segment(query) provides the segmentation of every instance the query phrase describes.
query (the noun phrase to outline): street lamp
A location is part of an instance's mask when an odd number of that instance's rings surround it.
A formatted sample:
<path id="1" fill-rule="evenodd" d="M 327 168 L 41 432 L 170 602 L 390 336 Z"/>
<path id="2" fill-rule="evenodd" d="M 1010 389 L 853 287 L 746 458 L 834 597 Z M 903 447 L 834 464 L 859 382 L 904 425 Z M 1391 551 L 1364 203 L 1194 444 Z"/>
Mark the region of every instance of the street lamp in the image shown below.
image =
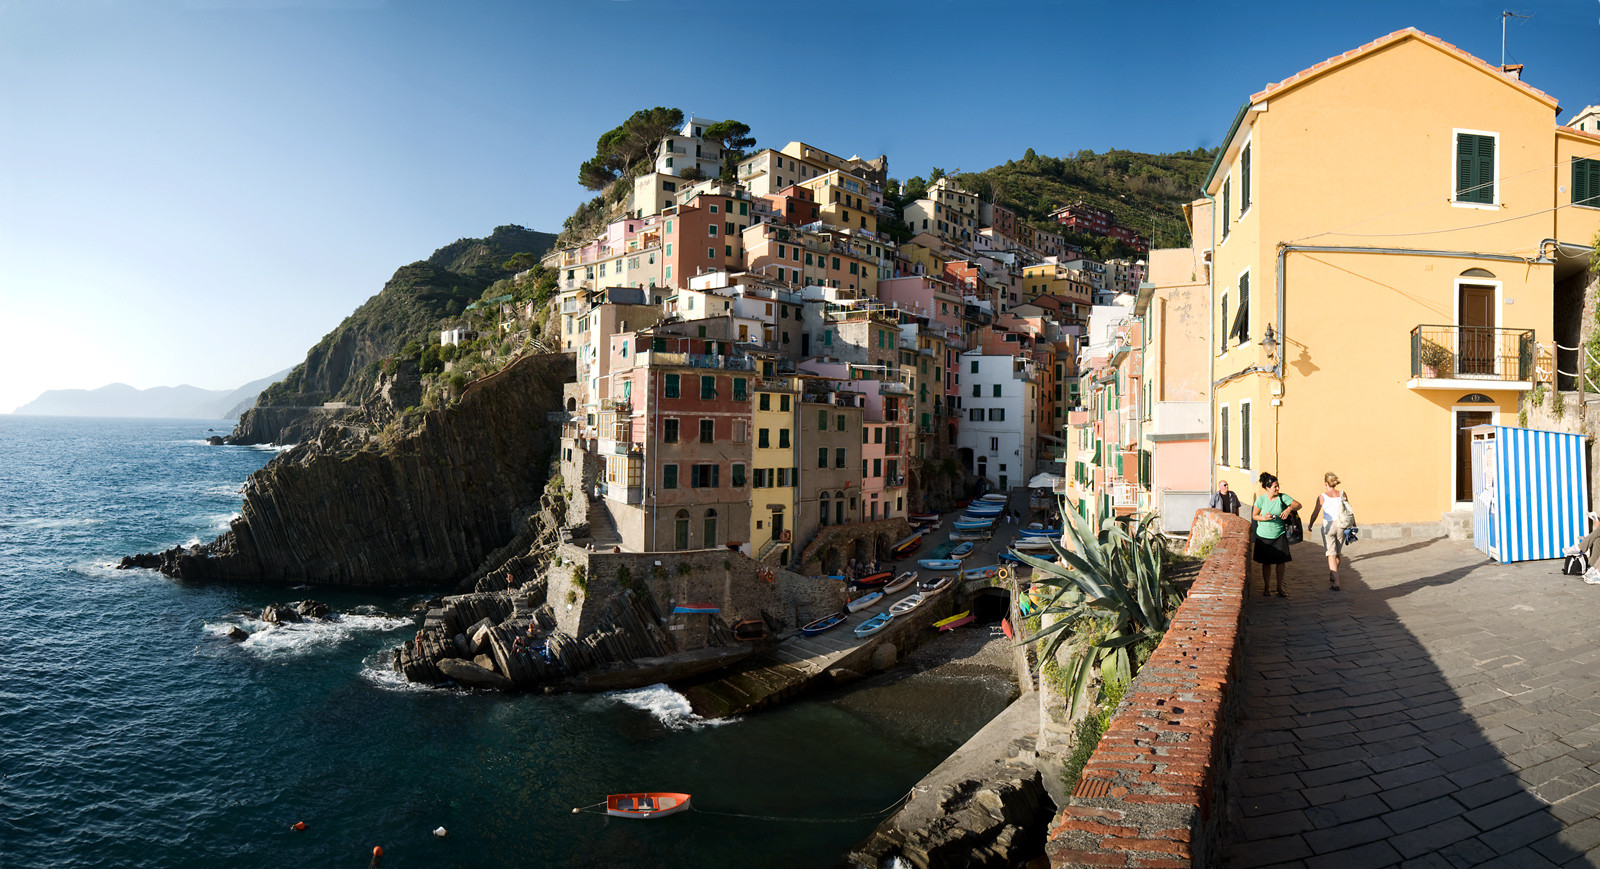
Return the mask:
<path id="1" fill-rule="evenodd" d="M 1267 354 L 1269 360 L 1275 360 L 1279 344 L 1278 338 L 1274 331 L 1273 326 L 1269 323 L 1266 327 L 1265 332 L 1261 343 Z"/>

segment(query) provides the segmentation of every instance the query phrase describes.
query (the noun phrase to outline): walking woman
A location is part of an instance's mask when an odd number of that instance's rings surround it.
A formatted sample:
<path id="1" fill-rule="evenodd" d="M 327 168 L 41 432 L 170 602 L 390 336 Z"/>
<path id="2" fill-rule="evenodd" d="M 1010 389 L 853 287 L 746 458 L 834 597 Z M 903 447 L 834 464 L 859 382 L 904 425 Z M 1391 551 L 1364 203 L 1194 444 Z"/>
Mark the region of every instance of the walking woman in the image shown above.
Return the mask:
<path id="1" fill-rule="evenodd" d="M 1252 518 L 1256 521 L 1253 560 L 1262 566 L 1264 596 L 1271 593 L 1271 578 L 1276 569 L 1276 596 L 1288 597 L 1283 588 L 1284 565 L 1292 560 L 1283 517 L 1301 508 L 1301 503 L 1281 493 L 1278 478 L 1264 471 L 1258 478 L 1264 493 L 1255 500 Z"/>
<path id="2" fill-rule="evenodd" d="M 1325 489 L 1318 497 L 1310 516 L 1310 523 L 1315 524 L 1320 513 L 1322 517 L 1322 531 L 1329 570 L 1330 590 L 1341 591 L 1338 573 L 1338 567 L 1344 541 L 1344 514 L 1349 502 L 1345 493 L 1338 489 L 1340 481 L 1336 474 L 1329 472 L 1324 475 Z"/>

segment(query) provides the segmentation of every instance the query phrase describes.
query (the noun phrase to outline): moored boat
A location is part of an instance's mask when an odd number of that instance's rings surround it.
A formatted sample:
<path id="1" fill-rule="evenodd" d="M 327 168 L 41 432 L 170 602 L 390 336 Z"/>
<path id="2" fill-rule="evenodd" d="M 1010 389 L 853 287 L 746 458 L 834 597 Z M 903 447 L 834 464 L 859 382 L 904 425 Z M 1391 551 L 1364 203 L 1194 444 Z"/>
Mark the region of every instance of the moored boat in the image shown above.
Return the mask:
<path id="1" fill-rule="evenodd" d="M 918 575 L 917 571 L 904 571 L 895 578 L 895 580 L 885 585 L 883 591 L 887 594 L 894 594 L 904 590 L 909 587 L 917 581 Z"/>
<path id="2" fill-rule="evenodd" d="M 1020 530 L 1019 535 L 1025 537 L 1052 537 L 1059 538 L 1062 532 L 1061 527 L 1047 528 L 1039 527 L 1041 528 L 1027 528 Z"/>
<path id="3" fill-rule="evenodd" d="M 992 530 L 988 529 L 966 529 L 956 531 L 949 535 L 949 539 L 953 541 L 981 541 L 989 539 L 992 535 Z"/>
<path id="4" fill-rule="evenodd" d="M 919 548 L 923 541 L 924 531 L 920 530 L 895 544 L 891 548 L 891 556 L 897 559 L 902 558 Z"/>
<path id="5" fill-rule="evenodd" d="M 848 603 L 846 608 L 851 612 L 858 612 L 871 606 L 881 600 L 884 596 L 882 592 L 875 591 L 862 597 Z"/>
<path id="6" fill-rule="evenodd" d="M 978 501 L 985 501 L 993 503 L 1006 504 L 1009 500 L 1009 496 L 1004 494 L 996 493 L 990 493 L 980 497 Z"/>
<path id="7" fill-rule="evenodd" d="M 961 563 L 959 560 L 949 559 L 921 559 L 917 562 L 920 567 L 928 570 L 939 571 L 944 571 L 955 570 L 959 568 Z"/>
<path id="8" fill-rule="evenodd" d="M 1048 537 L 1024 537 L 1013 541 L 1012 547 L 1018 551 L 1037 552 L 1046 552 L 1053 551 L 1055 545 L 1053 539 Z"/>
<path id="9" fill-rule="evenodd" d="M 954 548 L 949 554 L 949 558 L 955 560 L 961 560 L 971 555 L 975 548 L 975 542 L 964 542 Z"/>
<path id="10" fill-rule="evenodd" d="M 925 524 L 937 523 L 941 519 L 941 514 L 937 513 L 921 513 L 919 514 L 910 514 L 909 519 L 912 523 Z"/>
<path id="11" fill-rule="evenodd" d="M 851 585 L 856 588 L 877 588 L 883 586 L 892 579 L 894 575 L 892 571 L 883 571 L 859 578 L 851 582 Z"/>
<path id="12" fill-rule="evenodd" d="M 833 613 L 806 624 L 800 629 L 802 634 L 808 636 L 814 636 L 825 632 L 841 624 L 847 617 L 841 613 Z"/>
<path id="13" fill-rule="evenodd" d="M 650 792 L 644 793 L 607 795 L 606 801 L 606 813 L 611 816 L 643 819 L 660 817 L 683 811 L 690 807 L 691 796 L 689 794 L 665 792 Z"/>
<path id="14" fill-rule="evenodd" d="M 923 593 L 918 592 L 907 596 L 898 601 L 889 608 L 889 614 L 898 617 L 908 614 L 922 604 L 927 599 Z"/>
<path id="15" fill-rule="evenodd" d="M 957 530 L 979 530 L 992 529 L 995 524 L 993 519 L 985 519 L 977 520 L 964 518 L 959 519 L 952 523 L 952 527 Z"/>
<path id="16" fill-rule="evenodd" d="M 920 581 L 919 586 L 920 592 L 925 599 L 941 592 L 952 585 L 954 581 L 952 577 L 948 576 L 942 576 Z"/>
<path id="17" fill-rule="evenodd" d="M 865 637 L 875 633 L 885 628 L 894 616 L 887 611 L 876 614 L 853 629 L 857 637 Z"/>
<path id="18" fill-rule="evenodd" d="M 973 568 L 962 571 L 962 577 L 967 580 L 991 578 L 996 576 L 1001 568 L 999 565 L 988 565 L 988 566 Z"/>
<path id="19" fill-rule="evenodd" d="M 998 516 L 1005 511 L 1002 505 L 987 505 L 973 504 L 964 511 L 964 516 Z"/>
<path id="20" fill-rule="evenodd" d="M 971 623 L 974 619 L 970 611 L 965 611 L 934 623 L 934 627 L 941 631 L 947 631 Z"/>

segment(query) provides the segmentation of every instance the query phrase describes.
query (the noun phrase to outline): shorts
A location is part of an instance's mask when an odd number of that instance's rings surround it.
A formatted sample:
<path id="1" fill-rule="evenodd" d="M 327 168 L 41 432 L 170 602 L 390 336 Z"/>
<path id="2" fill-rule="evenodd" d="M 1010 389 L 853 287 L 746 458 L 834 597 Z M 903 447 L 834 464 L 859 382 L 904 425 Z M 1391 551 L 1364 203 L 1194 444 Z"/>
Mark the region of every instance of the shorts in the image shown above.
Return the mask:
<path id="1" fill-rule="evenodd" d="M 1329 523 L 1322 526 L 1323 532 L 1325 553 L 1326 557 L 1337 557 L 1341 555 L 1344 544 L 1344 531 Z"/>

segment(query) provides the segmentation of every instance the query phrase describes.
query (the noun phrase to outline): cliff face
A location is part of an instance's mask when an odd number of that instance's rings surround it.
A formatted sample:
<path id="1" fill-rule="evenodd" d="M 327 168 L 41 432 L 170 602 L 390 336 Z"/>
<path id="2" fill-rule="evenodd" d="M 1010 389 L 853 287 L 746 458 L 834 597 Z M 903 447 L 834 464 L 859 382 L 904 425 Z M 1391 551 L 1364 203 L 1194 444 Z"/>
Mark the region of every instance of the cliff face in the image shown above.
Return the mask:
<path id="1" fill-rule="evenodd" d="M 154 567 L 174 577 L 197 580 L 376 587 L 453 584 L 477 569 L 486 556 L 515 538 L 525 518 L 537 509 L 550 461 L 559 439 L 559 424 L 547 422 L 547 412 L 560 410 L 562 385 L 574 378 L 574 363 L 568 355 L 525 356 L 493 376 L 471 383 L 455 406 L 427 414 L 420 425 L 383 449 L 334 423 L 253 475 L 246 484 L 242 515 L 224 535 L 207 545 L 126 559 L 125 566 Z"/>

